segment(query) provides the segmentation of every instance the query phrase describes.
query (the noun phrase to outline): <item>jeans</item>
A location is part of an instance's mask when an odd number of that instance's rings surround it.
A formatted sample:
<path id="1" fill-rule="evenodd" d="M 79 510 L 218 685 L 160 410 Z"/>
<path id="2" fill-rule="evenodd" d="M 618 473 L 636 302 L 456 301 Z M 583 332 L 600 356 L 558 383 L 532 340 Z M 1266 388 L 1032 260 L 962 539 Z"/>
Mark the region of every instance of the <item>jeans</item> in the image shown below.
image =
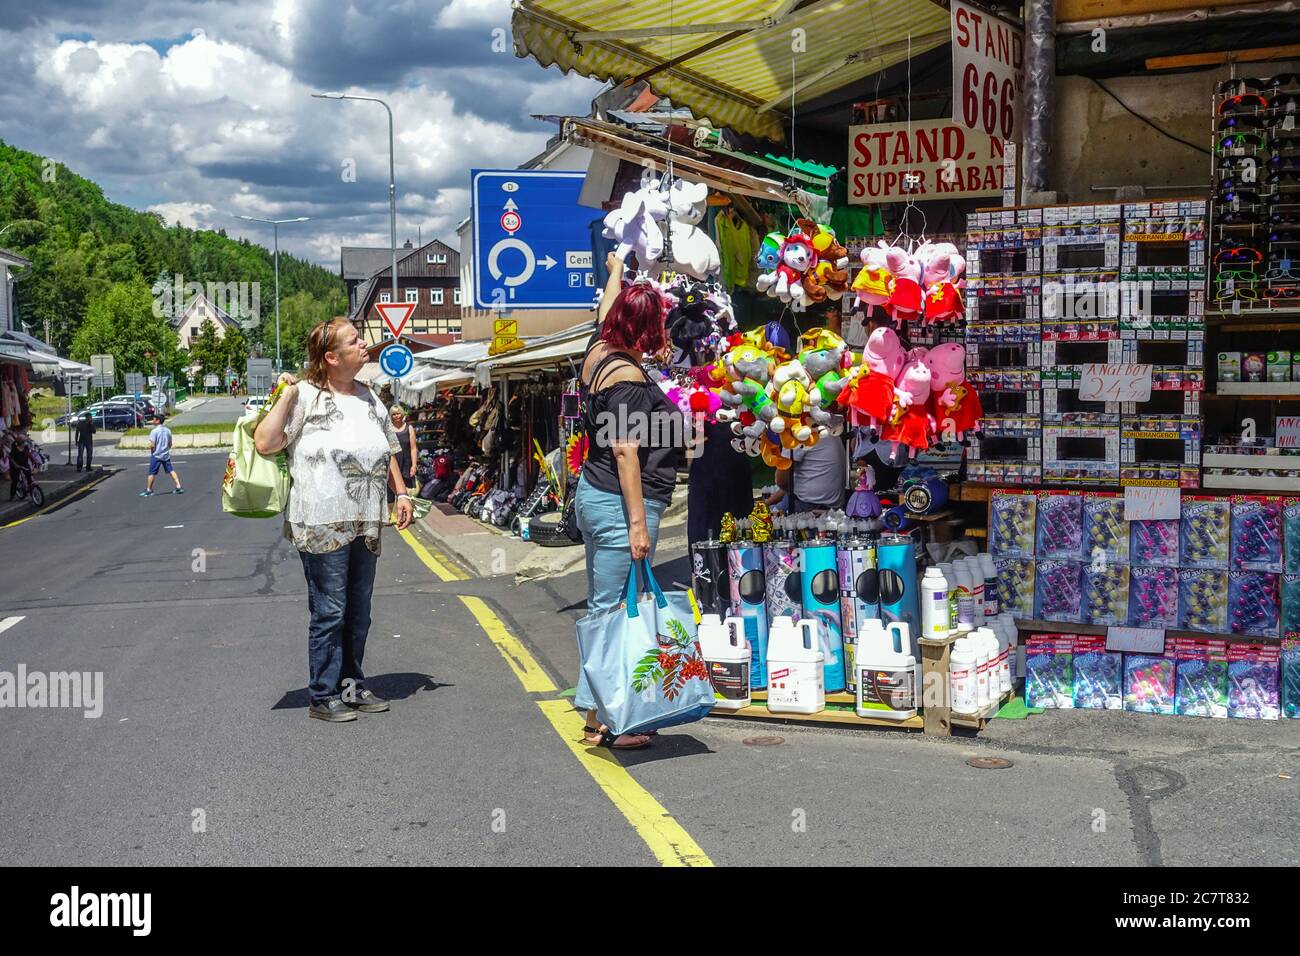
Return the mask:
<path id="1" fill-rule="evenodd" d="M 85 468 L 88 470 L 92 468 L 93 452 L 93 444 L 89 443 L 83 444 L 78 442 L 77 447 L 77 467 L 78 471 L 82 470 L 83 452 L 85 459 Z"/>
<path id="2" fill-rule="evenodd" d="M 618 607 L 623 602 L 631 560 L 627 512 L 621 495 L 598 490 L 589 484 L 584 477 L 579 480 L 575 500 L 577 524 L 584 537 L 588 586 L 587 614 Z M 647 560 L 653 561 L 660 521 L 667 504 L 646 498 L 644 505 L 650 548 Z M 576 707 L 585 711 L 596 707 L 584 674 L 580 667 L 575 703 Z"/>
<path id="3" fill-rule="evenodd" d="M 309 639 L 310 699 L 314 705 L 341 696 L 344 681 L 353 680 L 358 693 L 365 683 L 362 663 L 370 622 L 371 601 L 378 557 L 366 547 L 364 538 L 359 536 L 348 545 L 324 554 L 300 553 L 307 584 L 310 614 Z"/>

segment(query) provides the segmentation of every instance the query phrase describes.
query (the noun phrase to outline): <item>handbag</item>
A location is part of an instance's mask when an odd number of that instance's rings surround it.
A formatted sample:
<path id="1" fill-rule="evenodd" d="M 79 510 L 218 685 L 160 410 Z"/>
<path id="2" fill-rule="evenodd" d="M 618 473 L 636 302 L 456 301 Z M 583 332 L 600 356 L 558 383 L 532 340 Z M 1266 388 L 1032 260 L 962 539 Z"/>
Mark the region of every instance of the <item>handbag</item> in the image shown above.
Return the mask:
<path id="1" fill-rule="evenodd" d="M 273 405 L 283 390 L 281 385 L 272 394 L 263 411 L 247 414 L 237 422 L 234 432 L 233 446 L 228 458 L 222 485 L 222 508 L 225 513 L 244 518 L 270 518 L 281 514 L 287 506 L 291 483 L 287 459 L 283 450 L 268 456 L 257 452 L 253 436 L 255 429 Z"/>
<path id="2" fill-rule="evenodd" d="M 616 735 L 654 730 L 700 720 L 713 709 L 715 696 L 696 636 L 695 618 L 689 595 L 684 591 L 664 594 L 645 559 L 630 566 L 624 606 L 590 614 L 577 622 L 577 637 L 582 656 L 582 673 L 600 719 Z M 638 563 L 652 594 L 639 596 L 635 587 Z"/>

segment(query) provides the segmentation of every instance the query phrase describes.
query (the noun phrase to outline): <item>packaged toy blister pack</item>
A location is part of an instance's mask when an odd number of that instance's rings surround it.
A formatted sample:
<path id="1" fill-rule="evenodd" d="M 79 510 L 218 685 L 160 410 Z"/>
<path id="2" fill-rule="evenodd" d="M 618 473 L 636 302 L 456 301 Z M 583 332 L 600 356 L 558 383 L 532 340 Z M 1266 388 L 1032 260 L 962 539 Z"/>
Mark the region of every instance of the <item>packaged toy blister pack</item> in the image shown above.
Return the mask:
<path id="1" fill-rule="evenodd" d="M 1300 639 L 1300 574 L 1286 574 L 1281 577 L 1280 582 L 1281 589 L 1280 636 L 1284 639 L 1289 638 Z"/>
<path id="2" fill-rule="evenodd" d="M 1229 576 L 1228 632 L 1263 637 L 1277 637 L 1279 633 L 1280 608 L 1279 575 L 1254 571 L 1232 571 Z"/>
<path id="3" fill-rule="evenodd" d="M 1107 564 L 1129 564 L 1129 530 L 1124 519 L 1124 500 L 1122 496 L 1111 494 L 1090 494 L 1084 497 L 1082 507 L 1083 541 L 1082 558 L 1088 562 L 1101 562 Z"/>
<path id="4" fill-rule="evenodd" d="M 1188 496 L 1182 499 L 1181 514 L 1181 567 L 1228 570 L 1231 552 L 1230 544 L 1231 524 L 1231 504 L 1229 500 Z"/>
<path id="5" fill-rule="evenodd" d="M 1280 700 L 1281 712 L 1284 717 L 1295 719 L 1300 718 L 1300 638 L 1289 638 L 1282 641 L 1279 665 Z"/>
<path id="6" fill-rule="evenodd" d="M 1007 490 L 996 490 L 991 494 L 990 507 L 989 551 L 995 557 L 1033 558 L 1035 553 L 1035 540 L 1037 497 L 1032 491 L 1023 493 Z"/>
<path id="7" fill-rule="evenodd" d="M 1179 565 L 1180 536 L 1179 521 L 1175 519 L 1158 519 L 1130 522 L 1130 558 L 1133 565 L 1138 566 L 1175 568 Z"/>
<path id="8" fill-rule="evenodd" d="M 1136 627 L 1175 627 L 1177 622 L 1179 571 L 1175 568 L 1134 566 L 1130 569 L 1129 590 L 1129 625 Z"/>
<path id="9" fill-rule="evenodd" d="M 1073 648 L 1073 661 L 1074 708 L 1082 709 L 1123 709 L 1124 691 L 1122 653 L 1106 651 L 1104 636 L 1075 637 Z"/>
<path id="10" fill-rule="evenodd" d="M 1129 569 L 1126 565 L 1110 564 L 1102 565 L 1099 561 L 1097 565 L 1085 565 L 1083 575 L 1082 598 L 1081 602 L 1085 622 L 1094 625 L 1126 625 L 1128 618 L 1129 584 Z"/>
<path id="11" fill-rule="evenodd" d="M 1014 617 L 1028 619 L 1034 617 L 1035 605 L 1035 582 L 1036 572 L 1035 563 L 1032 559 L 1010 558 L 999 558 L 994 561 L 997 570 L 998 600 L 1001 611 L 1011 613 Z"/>
<path id="12" fill-rule="evenodd" d="M 1036 556 L 1041 559 L 1079 560 L 1083 552 L 1082 498 L 1075 492 L 1044 492 L 1039 498 L 1037 510 Z"/>
<path id="13" fill-rule="evenodd" d="M 1199 639 L 1183 639 L 1178 642 L 1176 681 L 1176 713 L 1182 715 L 1221 718 L 1228 717 L 1228 664 L 1225 642 Z"/>
<path id="14" fill-rule="evenodd" d="M 1282 507 L 1280 498 L 1260 496 L 1234 496 L 1232 500 L 1231 535 L 1232 559 L 1231 567 L 1235 570 L 1256 571 L 1278 573 L 1282 572 Z"/>
<path id="15" fill-rule="evenodd" d="M 1184 629 L 1217 633 L 1227 632 L 1228 606 L 1228 584 L 1229 574 L 1225 571 L 1200 569 L 1184 569 L 1179 572 L 1179 607 L 1178 626 Z"/>
<path id="16" fill-rule="evenodd" d="M 1229 689 L 1228 712 L 1231 717 L 1254 719 L 1276 719 L 1280 716 L 1278 674 L 1279 650 L 1276 646 L 1233 644 L 1227 648 Z"/>
<path id="17" fill-rule="evenodd" d="M 1175 713 L 1176 667 L 1175 651 L 1171 648 L 1161 655 L 1124 654 L 1124 710 L 1170 715 Z"/>
<path id="18" fill-rule="evenodd" d="M 1300 499 L 1290 498 L 1284 500 L 1283 507 L 1284 572 L 1290 575 L 1300 575 Z"/>
<path id="19" fill-rule="evenodd" d="M 1076 561 L 1039 559 L 1036 568 L 1036 584 L 1035 617 L 1044 620 L 1078 623 L 1081 619 L 1081 565 Z"/>
<path id="20" fill-rule="evenodd" d="M 1028 706 L 1061 709 L 1073 709 L 1073 671 L 1072 667 L 1073 635 L 1039 635 L 1029 639 L 1025 649 L 1026 678 L 1025 683 L 1025 701 Z"/>

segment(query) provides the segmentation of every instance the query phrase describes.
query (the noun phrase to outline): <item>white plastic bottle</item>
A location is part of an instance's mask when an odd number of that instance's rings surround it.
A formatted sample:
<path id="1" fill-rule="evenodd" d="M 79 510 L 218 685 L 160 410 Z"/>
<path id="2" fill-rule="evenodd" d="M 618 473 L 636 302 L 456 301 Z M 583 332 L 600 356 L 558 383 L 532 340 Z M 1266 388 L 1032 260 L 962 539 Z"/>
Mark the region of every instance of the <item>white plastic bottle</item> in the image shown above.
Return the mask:
<path id="1" fill-rule="evenodd" d="M 977 694 L 977 658 L 969 638 L 960 638 L 953 642 L 950 653 L 949 665 L 951 708 L 953 712 L 961 714 L 973 714 L 978 711 Z"/>
<path id="2" fill-rule="evenodd" d="M 739 710 L 751 704 L 750 686 L 751 648 L 745 636 L 744 620 L 739 617 L 728 617 L 724 623 L 716 614 L 703 614 L 697 629 L 697 637 L 710 681 L 714 689 L 715 710 Z"/>
<path id="3" fill-rule="evenodd" d="M 974 629 L 974 582 L 965 564 L 961 561 L 954 563 L 954 573 L 956 581 L 957 603 L 957 629 L 969 631 Z"/>
<path id="4" fill-rule="evenodd" d="M 767 662 L 768 674 L 768 711 L 804 714 L 813 714 L 825 709 L 824 656 L 818 631 L 818 623 L 812 619 L 799 620 L 798 625 L 788 616 L 779 616 L 773 620 L 768 636 Z"/>
<path id="5" fill-rule="evenodd" d="M 925 572 L 920 585 L 921 615 L 921 637 L 931 639 L 942 639 L 947 637 L 950 630 L 949 597 L 949 583 L 938 566 L 930 566 Z"/>
<path id="6" fill-rule="evenodd" d="M 954 565 L 949 562 L 941 562 L 938 566 L 948 585 L 949 619 L 949 630 L 955 630 L 957 626 L 957 589 Z"/>
<path id="7" fill-rule="evenodd" d="M 985 617 L 994 619 L 1000 611 L 997 583 L 997 570 L 991 554 L 987 552 L 981 552 L 978 557 L 985 584 L 984 600 L 985 604 Z"/>
<path id="8" fill-rule="evenodd" d="M 992 658 L 988 644 L 988 635 L 985 629 L 981 628 L 973 633 L 970 638 L 976 658 L 976 686 L 977 708 L 984 709 L 991 702 L 990 687 L 990 677 L 992 669 Z"/>
<path id="9" fill-rule="evenodd" d="M 1004 622 L 1012 642 L 1011 665 L 1011 671 L 1013 682 L 1023 681 L 1025 674 L 1024 649 L 1019 640 L 1019 632 L 1012 613 L 1003 611 L 999 616 Z"/>
<path id="10" fill-rule="evenodd" d="M 886 632 L 877 620 L 871 620 L 876 626 L 867 628 L 860 637 L 855 665 L 857 671 L 855 710 L 859 717 L 902 721 L 916 716 L 916 659 L 909 651 L 910 641 L 906 632 L 906 625 L 901 622 L 891 624 Z M 896 635 L 902 651 L 894 649 Z"/>
<path id="11" fill-rule="evenodd" d="M 976 626 L 983 626 L 985 615 L 984 607 L 985 601 L 985 589 L 982 569 L 977 558 L 972 556 L 963 560 L 972 580 L 972 592 L 974 600 L 973 609 L 973 621 Z"/>
<path id="12" fill-rule="evenodd" d="M 999 676 L 1000 676 L 1001 692 L 1006 693 L 1014 691 L 1014 659 L 1016 639 L 1014 628 L 1009 630 L 1004 624 L 1000 624 L 997 628 L 1001 646 Z"/>

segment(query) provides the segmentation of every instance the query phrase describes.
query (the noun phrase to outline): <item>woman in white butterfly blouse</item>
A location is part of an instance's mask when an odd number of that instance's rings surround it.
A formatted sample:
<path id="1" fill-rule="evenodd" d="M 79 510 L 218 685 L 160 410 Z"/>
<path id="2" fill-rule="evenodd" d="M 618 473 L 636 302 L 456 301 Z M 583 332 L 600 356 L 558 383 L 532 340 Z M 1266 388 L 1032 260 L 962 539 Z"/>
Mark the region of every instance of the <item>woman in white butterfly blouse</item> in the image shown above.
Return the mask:
<path id="1" fill-rule="evenodd" d="M 396 459 L 398 443 L 388 411 L 368 387 L 354 379 L 368 358 L 365 347 L 352 323 L 339 318 L 313 327 L 307 342 L 308 364 L 303 382 L 286 373 L 279 380 L 287 387 L 255 431 L 256 449 L 264 455 L 286 450 L 292 481 L 284 533 L 299 551 L 306 577 L 310 609 L 309 650 L 311 717 L 333 722 L 356 720 L 356 711 L 371 713 L 388 711 L 388 703 L 364 687 L 363 656 L 370 623 L 371 598 L 380 546 L 380 531 L 388 514 L 387 491 L 390 480 L 396 495 L 396 527 L 402 531 L 412 522 L 412 501 Z"/>

